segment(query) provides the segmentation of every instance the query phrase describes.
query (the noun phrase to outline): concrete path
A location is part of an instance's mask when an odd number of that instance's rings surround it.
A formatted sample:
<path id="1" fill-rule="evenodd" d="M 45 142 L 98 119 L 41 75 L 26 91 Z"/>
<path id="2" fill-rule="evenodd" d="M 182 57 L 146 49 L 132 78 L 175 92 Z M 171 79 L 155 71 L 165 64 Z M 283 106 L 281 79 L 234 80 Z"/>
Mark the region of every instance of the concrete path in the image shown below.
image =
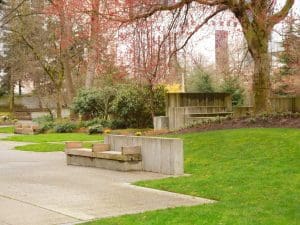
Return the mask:
<path id="1" fill-rule="evenodd" d="M 63 224 L 71 224 L 94 219 L 115 216 L 171 207 L 196 205 L 211 202 L 210 200 L 150 189 L 138 187 L 128 184 L 140 180 L 164 178 L 163 175 L 153 173 L 137 172 L 132 172 L 128 173 L 91 168 L 67 166 L 65 162 L 65 156 L 63 152 L 51 153 L 34 153 L 11 150 L 17 145 L 21 145 L 23 143 L 0 141 L 0 225 L 40 225 Z"/>

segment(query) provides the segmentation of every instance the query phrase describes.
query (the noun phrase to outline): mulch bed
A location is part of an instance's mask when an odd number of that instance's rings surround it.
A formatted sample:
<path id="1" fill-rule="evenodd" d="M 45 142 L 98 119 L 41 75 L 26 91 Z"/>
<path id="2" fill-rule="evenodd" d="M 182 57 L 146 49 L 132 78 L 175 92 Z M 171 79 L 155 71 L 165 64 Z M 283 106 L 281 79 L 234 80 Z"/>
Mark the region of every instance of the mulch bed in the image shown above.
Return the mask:
<path id="1" fill-rule="evenodd" d="M 213 122 L 202 124 L 196 125 L 192 127 L 179 130 L 171 133 L 179 133 L 179 134 L 195 132 L 201 132 L 213 130 L 233 129 L 244 128 L 296 128 L 300 129 L 300 115 L 289 115 L 287 116 L 277 116 L 271 117 L 273 116 L 259 117 L 252 117 L 232 119 L 224 120 L 220 122 Z"/>

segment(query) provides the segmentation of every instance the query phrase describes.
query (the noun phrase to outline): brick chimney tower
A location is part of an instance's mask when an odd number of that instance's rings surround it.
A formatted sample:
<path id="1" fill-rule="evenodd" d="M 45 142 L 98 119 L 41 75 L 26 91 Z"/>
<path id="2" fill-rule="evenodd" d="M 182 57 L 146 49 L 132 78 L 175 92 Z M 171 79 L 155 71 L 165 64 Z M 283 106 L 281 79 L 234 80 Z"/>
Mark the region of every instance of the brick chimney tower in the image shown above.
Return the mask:
<path id="1" fill-rule="evenodd" d="M 215 33 L 215 59 L 216 69 L 218 73 L 225 73 L 228 71 L 229 67 L 228 45 L 228 31 L 220 30 L 216 30 Z"/>

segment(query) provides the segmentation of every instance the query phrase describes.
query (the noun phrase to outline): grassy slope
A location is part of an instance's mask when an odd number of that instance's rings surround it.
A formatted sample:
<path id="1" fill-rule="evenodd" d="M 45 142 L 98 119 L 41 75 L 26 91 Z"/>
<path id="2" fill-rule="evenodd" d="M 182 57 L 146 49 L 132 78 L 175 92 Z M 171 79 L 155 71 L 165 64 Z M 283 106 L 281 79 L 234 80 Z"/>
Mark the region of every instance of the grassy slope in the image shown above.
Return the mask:
<path id="1" fill-rule="evenodd" d="M 300 220 L 300 212 L 299 208 L 300 202 L 300 130 L 292 129 L 239 129 L 179 135 L 184 139 L 185 147 L 185 172 L 193 175 L 189 177 L 171 178 L 160 180 L 139 182 L 138 185 L 204 197 L 219 200 L 217 204 L 163 210 L 133 215 L 129 215 L 92 222 L 86 224 L 93 225 L 196 225 L 230 224 L 253 225 L 296 225 Z"/>

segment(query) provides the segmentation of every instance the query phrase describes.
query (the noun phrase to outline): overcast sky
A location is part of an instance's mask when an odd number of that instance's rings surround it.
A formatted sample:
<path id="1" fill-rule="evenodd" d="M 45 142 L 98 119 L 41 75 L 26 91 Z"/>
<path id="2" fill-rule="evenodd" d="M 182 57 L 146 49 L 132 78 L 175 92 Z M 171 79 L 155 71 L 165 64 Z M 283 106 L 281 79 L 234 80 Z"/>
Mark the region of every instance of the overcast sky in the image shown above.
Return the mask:
<path id="1" fill-rule="evenodd" d="M 239 26 L 238 27 L 230 26 L 226 26 L 227 21 L 231 21 L 231 15 L 228 15 L 228 17 L 224 16 L 224 19 L 221 20 L 215 19 L 217 25 L 220 20 L 225 22 L 223 26 L 218 25 L 212 26 L 212 23 L 208 26 L 202 28 L 195 37 L 194 36 L 189 44 L 189 49 L 190 55 L 193 54 L 196 58 L 201 56 L 204 61 L 206 65 L 214 64 L 215 60 L 215 30 L 227 30 L 229 34 L 229 47 L 233 53 L 235 48 L 239 48 L 237 47 L 242 46 L 242 42 L 239 41 L 243 39 L 243 35 Z M 280 42 L 280 36 L 274 31 L 272 37 L 272 41 L 271 45 L 274 52 L 276 50 L 281 46 L 275 43 Z M 293 12 L 300 15 L 300 0 L 295 0 L 295 3 L 293 7 Z M 285 0 L 278 0 L 276 5 L 280 6 L 285 3 Z M 282 30 L 280 26 L 276 26 L 275 29 L 279 31 Z"/>

